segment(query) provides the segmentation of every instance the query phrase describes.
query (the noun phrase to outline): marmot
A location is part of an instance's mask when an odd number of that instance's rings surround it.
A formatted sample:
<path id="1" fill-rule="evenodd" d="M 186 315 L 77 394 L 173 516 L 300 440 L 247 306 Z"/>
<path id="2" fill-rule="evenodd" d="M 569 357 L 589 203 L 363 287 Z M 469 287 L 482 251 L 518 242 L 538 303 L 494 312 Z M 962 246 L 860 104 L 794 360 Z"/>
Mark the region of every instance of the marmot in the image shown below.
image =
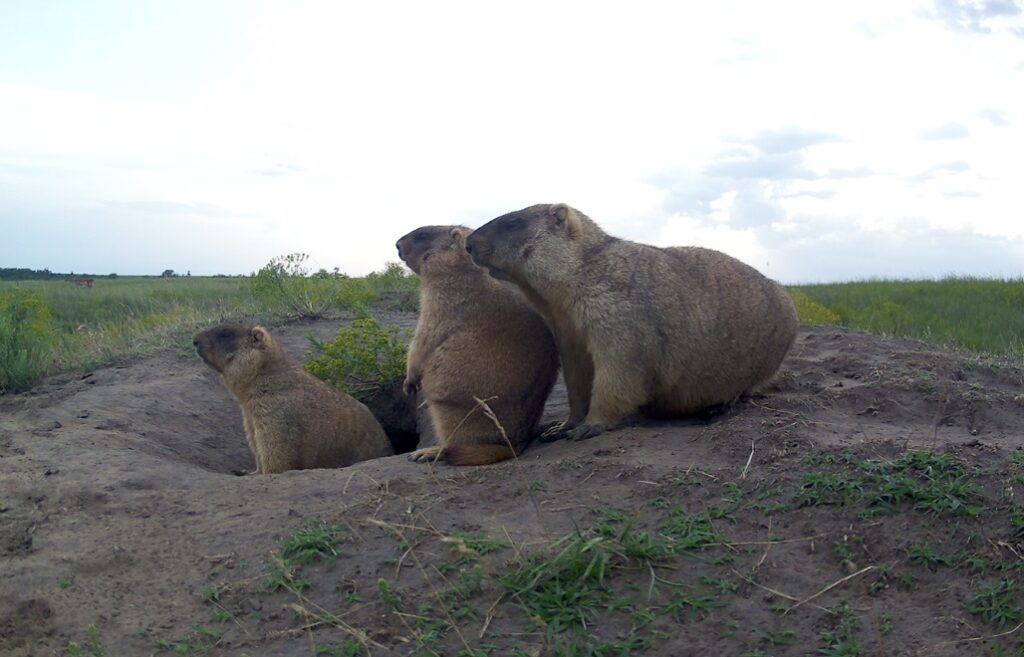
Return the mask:
<path id="1" fill-rule="evenodd" d="M 515 283 L 549 323 L 558 342 L 570 402 L 570 439 L 584 439 L 619 425 L 627 415 L 639 410 L 660 417 L 685 415 L 731 403 L 773 377 L 794 340 L 798 321 L 793 301 L 781 287 L 751 267 L 721 252 L 697 247 L 660 248 L 611 237 L 586 215 L 564 204 L 542 204 L 498 217 L 473 232 L 465 243 L 475 262 L 487 268 L 493 277 Z"/>
<path id="2" fill-rule="evenodd" d="M 256 472 L 262 474 L 277 473 L 289 470 L 339 467 L 365 460 L 394 454 L 392 446 L 378 422 L 363 404 L 307 373 L 292 362 L 265 328 L 251 325 L 220 325 L 196 334 L 193 341 L 198 357 L 222 375 L 224 383 L 240 405 L 247 440 L 256 460 Z"/>
<path id="3" fill-rule="evenodd" d="M 420 317 L 409 349 L 405 390 L 411 394 L 422 387 L 439 445 L 415 451 L 409 457 L 420 462 L 438 460 L 454 465 L 481 465 L 501 461 L 519 454 L 533 438 L 547 398 L 556 380 L 559 365 L 556 346 L 549 330 L 514 286 L 493 279 L 472 261 L 463 242 L 472 229 L 459 226 L 426 226 L 410 232 L 395 243 L 402 260 L 421 278 Z M 504 437 L 474 398 L 484 399 L 505 431 Z"/>

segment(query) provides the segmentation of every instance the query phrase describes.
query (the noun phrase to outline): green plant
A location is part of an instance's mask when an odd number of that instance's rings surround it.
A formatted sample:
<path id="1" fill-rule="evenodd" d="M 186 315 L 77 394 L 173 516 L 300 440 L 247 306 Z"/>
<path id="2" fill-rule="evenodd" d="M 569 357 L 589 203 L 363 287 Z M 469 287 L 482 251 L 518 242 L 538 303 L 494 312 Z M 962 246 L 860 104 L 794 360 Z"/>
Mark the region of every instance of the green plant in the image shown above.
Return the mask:
<path id="1" fill-rule="evenodd" d="M 941 565 L 949 565 L 950 559 L 938 555 L 928 543 L 912 545 L 908 551 L 908 557 L 911 563 L 916 565 L 925 567 L 931 570 L 935 570 Z"/>
<path id="2" fill-rule="evenodd" d="M 1004 628 L 1007 624 L 1019 622 L 1024 616 L 1017 601 L 1016 584 L 1011 580 L 1003 580 L 991 586 L 979 586 L 968 607 L 968 611 L 1000 629 Z"/>
<path id="3" fill-rule="evenodd" d="M 980 488 L 968 476 L 962 465 L 949 455 L 918 451 L 910 451 L 895 461 L 879 463 L 856 459 L 853 455 L 825 458 L 826 463 L 837 465 L 839 469 L 804 473 L 795 499 L 800 506 L 835 505 L 862 505 L 861 517 L 868 517 L 897 511 L 903 502 L 912 502 L 915 509 L 941 515 L 978 516 L 984 509 L 979 503 L 983 498 Z"/>
<path id="4" fill-rule="evenodd" d="M 701 549 L 709 543 L 718 542 L 719 538 L 707 514 L 690 514 L 680 507 L 673 507 L 669 512 L 669 519 L 660 526 L 660 534 L 671 540 L 674 549 L 678 551 Z"/>
<path id="5" fill-rule="evenodd" d="M 855 636 L 860 626 L 860 620 L 849 605 L 844 603 L 831 609 L 834 625 L 833 629 L 821 632 L 820 638 L 823 644 L 818 653 L 827 657 L 855 657 L 860 654 L 860 645 Z"/>
<path id="6" fill-rule="evenodd" d="M 712 594 L 707 592 L 699 593 L 688 587 L 675 591 L 671 599 L 662 608 L 662 612 L 669 614 L 678 622 L 684 622 L 681 612 L 686 612 L 690 619 L 709 613 L 712 609 L 723 606 L 725 603 Z"/>
<path id="7" fill-rule="evenodd" d="M 282 308 L 288 313 L 300 318 L 315 319 L 324 317 L 329 310 L 336 307 L 348 307 L 362 310 L 364 303 L 371 299 L 372 295 L 364 284 L 354 283 L 348 277 L 341 274 L 331 274 L 323 270 L 311 275 L 307 265 L 308 255 L 304 253 L 293 253 L 273 258 L 252 277 L 250 285 L 254 297 L 268 308 Z"/>
<path id="8" fill-rule="evenodd" d="M 271 563 L 271 573 L 265 584 L 266 589 L 272 592 L 283 588 L 298 591 L 302 591 L 309 587 L 309 582 L 299 577 L 296 565 L 285 559 L 276 556 Z"/>
<path id="9" fill-rule="evenodd" d="M 761 641 L 772 646 L 784 646 L 796 644 L 796 636 L 794 631 L 790 630 L 779 630 L 775 631 L 767 630 L 762 633 Z"/>
<path id="10" fill-rule="evenodd" d="M 595 610 L 609 599 L 610 593 L 607 578 L 617 556 L 604 537 L 589 537 L 576 533 L 560 539 L 555 546 L 559 551 L 553 558 L 537 554 L 528 555 L 516 569 L 498 578 L 506 591 L 530 618 L 538 622 L 553 636 L 566 630 L 585 626 Z"/>
<path id="11" fill-rule="evenodd" d="M 84 655 L 91 657 L 105 657 L 106 653 L 98 629 L 95 624 L 90 624 L 86 630 L 86 647 L 89 653 L 83 653 L 81 645 L 71 640 L 66 647 L 67 654 L 71 657 L 78 657 Z"/>
<path id="12" fill-rule="evenodd" d="M 305 366 L 306 370 L 315 376 L 359 399 L 370 397 L 387 382 L 404 375 L 407 351 L 397 326 L 381 327 L 377 321 L 371 318 L 355 319 L 349 326 L 341 328 L 331 342 L 321 342 L 310 336 L 315 355 Z"/>
<path id="13" fill-rule="evenodd" d="M 388 581 L 381 576 L 377 581 L 378 592 L 382 602 L 386 608 L 392 611 L 397 611 L 399 604 L 399 598 Z"/>
<path id="14" fill-rule="evenodd" d="M 172 651 L 177 655 L 185 657 L 201 657 L 207 654 L 217 643 L 221 636 L 218 632 L 202 626 L 194 626 L 186 637 L 176 639 L 156 641 L 156 646 L 159 650 Z"/>
<path id="15" fill-rule="evenodd" d="M 279 553 L 282 558 L 299 563 L 305 563 L 318 559 L 332 561 L 339 555 L 335 548 L 341 541 L 340 534 L 342 529 L 337 526 L 329 526 L 322 521 L 315 521 L 298 530 L 292 535 L 283 539 L 280 543 Z"/>
<path id="16" fill-rule="evenodd" d="M 382 271 L 369 274 L 365 279 L 369 289 L 374 295 L 379 306 L 388 310 L 411 312 L 417 311 L 419 307 L 419 278 L 411 274 L 401 263 L 389 262 Z"/>
<path id="17" fill-rule="evenodd" d="M 37 293 L 15 289 L 9 292 L 0 292 L 0 393 L 23 390 L 35 383 L 43 374 L 55 345 L 57 336 L 52 327 L 52 316 L 46 301 Z"/>
<path id="18" fill-rule="evenodd" d="M 362 654 L 362 646 L 357 642 L 352 640 L 348 640 L 339 645 L 332 644 L 318 645 L 315 655 L 319 656 L 323 655 L 327 657 L 357 657 Z"/>

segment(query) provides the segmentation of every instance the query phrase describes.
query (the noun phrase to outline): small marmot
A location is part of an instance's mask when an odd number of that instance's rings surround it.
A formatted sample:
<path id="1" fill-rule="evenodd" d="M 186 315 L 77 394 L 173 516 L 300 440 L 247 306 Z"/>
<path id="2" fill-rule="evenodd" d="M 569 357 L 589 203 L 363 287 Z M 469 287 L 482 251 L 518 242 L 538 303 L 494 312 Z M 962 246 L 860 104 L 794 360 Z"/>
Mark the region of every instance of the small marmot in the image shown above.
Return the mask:
<path id="1" fill-rule="evenodd" d="M 221 375 L 224 383 L 240 405 L 247 440 L 256 460 L 256 472 L 261 474 L 278 473 L 289 470 L 338 467 L 369 459 L 393 455 L 393 448 L 382 428 L 368 409 L 360 402 L 314 377 L 294 364 L 264 327 L 249 325 L 219 325 L 196 334 L 193 341 L 198 356 Z"/>
<path id="2" fill-rule="evenodd" d="M 660 248 L 611 237 L 583 213 L 563 204 L 541 204 L 498 217 L 473 232 L 465 241 L 472 258 L 497 278 L 515 283 L 544 317 L 556 335 L 569 397 L 571 438 L 584 439 L 614 427 L 636 410 L 660 417 L 680 416 L 728 404 L 768 381 L 778 369 L 795 337 L 798 321 L 793 302 L 784 289 L 749 266 L 721 252 L 697 247 Z"/>
<path id="3" fill-rule="evenodd" d="M 549 329 L 514 286 L 490 278 L 485 270 L 475 265 L 466 251 L 464 239 L 472 230 L 459 226 L 426 226 L 406 234 L 396 244 L 400 257 L 421 279 L 420 317 L 409 350 L 405 388 L 410 394 L 422 387 L 439 445 L 415 451 L 409 457 L 420 462 L 438 460 L 454 465 L 481 465 L 501 461 L 519 454 L 535 436 L 544 405 L 558 374 L 558 353 Z M 505 436 L 474 398 L 485 400 L 504 430 Z"/>

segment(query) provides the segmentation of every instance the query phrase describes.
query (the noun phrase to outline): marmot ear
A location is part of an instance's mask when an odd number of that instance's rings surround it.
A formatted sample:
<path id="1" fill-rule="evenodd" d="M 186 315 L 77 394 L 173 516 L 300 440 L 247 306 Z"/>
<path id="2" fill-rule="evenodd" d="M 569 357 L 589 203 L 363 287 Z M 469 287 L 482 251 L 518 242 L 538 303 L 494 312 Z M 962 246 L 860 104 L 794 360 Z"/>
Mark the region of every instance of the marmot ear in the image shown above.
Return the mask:
<path id="1" fill-rule="evenodd" d="M 555 225 L 563 228 L 570 239 L 575 239 L 582 233 L 582 224 L 580 219 L 576 210 L 564 203 L 559 203 L 551 206 L 549 210 L 550 215 L 554 218 Z"/>
<path id="2" fill-rule="evenodd" d="M 472 231 L 468 228 L 460 226 L 455 226 L 450 231 L 450 237 L 453 244 L 459 248 L 464 248 L 466 239 Z"/>
<path id="3" fill-rule="evenodd" d="M 251 337 L 253 345 L 260 345 L 265 344 L 270 340 L 269 332 L 264 328 L 260 326 L 254 326 L 251 332 Z"/>

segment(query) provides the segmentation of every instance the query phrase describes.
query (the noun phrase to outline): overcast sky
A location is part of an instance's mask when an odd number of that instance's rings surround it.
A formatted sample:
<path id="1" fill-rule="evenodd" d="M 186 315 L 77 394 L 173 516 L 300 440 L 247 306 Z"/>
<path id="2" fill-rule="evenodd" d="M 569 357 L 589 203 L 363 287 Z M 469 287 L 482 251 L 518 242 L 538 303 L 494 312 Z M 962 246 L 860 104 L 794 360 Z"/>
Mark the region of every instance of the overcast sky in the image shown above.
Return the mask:
<path id="1" fill-rule="evenodd" d="M 1024 276 L 1024 17 L 1021 0 L 944 0 L 857 2 L 463 2 L 258 2 L 251 0 L 102 1 L 6 0 L 0 8 L 0 266 L 98 273 L 250 273 L 276 255 L 305 251 L 316 265 L 362 275 L 396 259 L 394 241 L 419 225 L 460 223 L 475 227 L 504 212 L 543 202 L 568 202 L 618 236 L 660 245 L 702 245 L 727 251 L 785 283 L 957 275 Z"/>

